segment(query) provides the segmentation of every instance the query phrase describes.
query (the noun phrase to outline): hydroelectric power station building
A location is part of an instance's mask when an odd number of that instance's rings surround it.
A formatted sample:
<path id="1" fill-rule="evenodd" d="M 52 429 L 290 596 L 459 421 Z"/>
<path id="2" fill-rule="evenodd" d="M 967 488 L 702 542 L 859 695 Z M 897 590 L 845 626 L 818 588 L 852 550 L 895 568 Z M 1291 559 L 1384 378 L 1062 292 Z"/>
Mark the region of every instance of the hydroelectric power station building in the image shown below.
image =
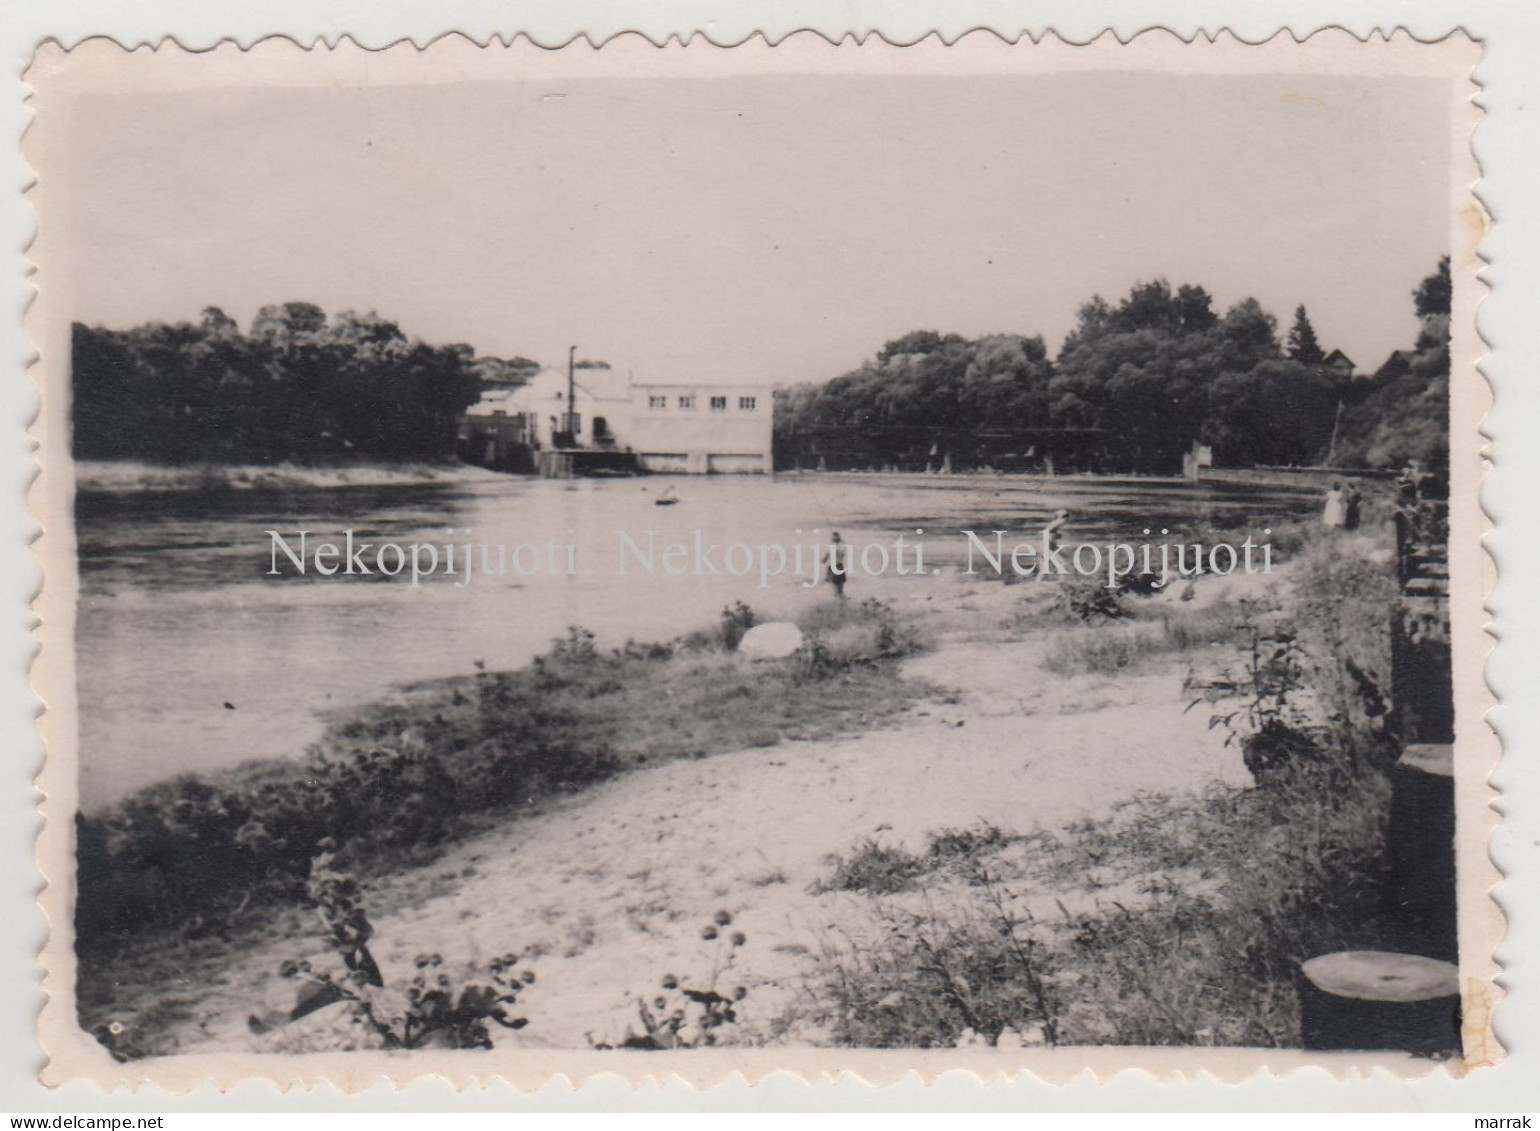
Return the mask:
<path id="1" fill-rule="evenodd" d="M 554 476 L 634 470 L 676 474 L 769 474 L 772 470 L 773 391 L 769 385 L 745 383 L 683 382 L 640 382 L 613 369 L 585 367 L 571 373 L 542 367 L 524 384 L 489 388 L 466 414 L 460 428 L 462 456 L 471 462 L 512 471 L 533 471 Z"/>

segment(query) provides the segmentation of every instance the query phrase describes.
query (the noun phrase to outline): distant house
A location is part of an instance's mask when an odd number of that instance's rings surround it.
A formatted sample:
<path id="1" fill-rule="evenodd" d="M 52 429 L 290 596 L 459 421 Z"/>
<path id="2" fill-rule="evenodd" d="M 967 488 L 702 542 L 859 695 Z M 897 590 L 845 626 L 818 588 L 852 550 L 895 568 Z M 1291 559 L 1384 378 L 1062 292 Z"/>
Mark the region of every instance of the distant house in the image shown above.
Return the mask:
<path id="1" fill-rule="evenodd" d="M 1349 379 L 1355 375 L 1356 367 L 1353 361 L 1339 349 L 1333 349 L 1324 359 L 1322 363 L 1323 367 L 1340 378 Z"/>
<path id="2" fill-rule="evenodd" d="M 1416 351 L 1408 349 L 1396 349 L 1390 354 L 1385 361 L 1373 375 L 1373 379 L 1382 383 L 1410 372 L 1412 362 L 1416 356 Z"/>

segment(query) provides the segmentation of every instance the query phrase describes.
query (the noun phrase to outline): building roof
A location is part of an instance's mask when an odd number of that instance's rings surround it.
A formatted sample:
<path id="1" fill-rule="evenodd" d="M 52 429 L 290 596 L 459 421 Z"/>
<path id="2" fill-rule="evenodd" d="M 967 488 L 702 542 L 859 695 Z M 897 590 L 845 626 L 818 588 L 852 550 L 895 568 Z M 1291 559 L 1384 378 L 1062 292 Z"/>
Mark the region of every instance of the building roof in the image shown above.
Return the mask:
<path id="1" fill-rule="evenodd" d="M 627 375 L 613 370 L 588 368 L 576 370 L 572 380 L 580 400 L 583 396 L 598 401 L 628 401 L 630 397 L 630 383 Z M 538 371 L 522 389 L 524 396 L 522 404 L 544 404 L 556 399 L 558 392 L 564 400 L 568 381 L 567 370 L 544 367 Z"/>
<path id="2" fill-rule="evenodd" d="M 632 388 L 644 390 L 655 389 L 688 389 L 706 392 L 723 392 L 735 390 L 752 390 L 768 394 L 773 390 L 774 385 L 768 382 L 752 380 L 705 380 L 678 379 L 674 380 L 658 380 L 638 381 L 632 382 Z"/>
<path id="3" fill-rule="evenodd" d="M 1407 371 L 1416 356 L 1416 351 L 1408 349 L 1396 349 L 1391 352 L 1374 374 L 1377 379 L 1390 374 L 1399 374 Z"/>
<path id="4" fill-rule="evenodd" d="M 1345 363 L 1351 369 L 1356 369 L 1356 366 L 1351 359 L 1339 349 L 1334 349 L 1323 359 L 1323 363 L 1327 365 L 1335 365 L 1339 363 Z"/>
<path id="5" fill-rule="evenodd" d="M 575 371 L 574 382 L 579 402 L 586 400 L 598 402 L 630 402 L 634 392 L 664 389 L 671 390 L 697 390 L 704 394 L 714 391 L 748 391 L 771 397 L 774 388 L 770 383 L 750 380 L 696 379 L 656 380 L 636 381 L 628 373 L 613 369 L 580 368 Z M 510 414 L 548 408 L 555 402 L 564 401 L 568 378 L 567 370 L 543 366 L 520 385 L 487 385 L 479 401 L 467 410 L 467 415 L 491 415 L 498 412 Z"/>
<path id="6" fill-rule="evenodd" d="M 514 403 L 517 396 L 526 386 L 500 385 L 485 388 L 479 400 L 465 411 L 467 415 L 491 415 L 498 412 L 511 414 L 522 410 Z"/>

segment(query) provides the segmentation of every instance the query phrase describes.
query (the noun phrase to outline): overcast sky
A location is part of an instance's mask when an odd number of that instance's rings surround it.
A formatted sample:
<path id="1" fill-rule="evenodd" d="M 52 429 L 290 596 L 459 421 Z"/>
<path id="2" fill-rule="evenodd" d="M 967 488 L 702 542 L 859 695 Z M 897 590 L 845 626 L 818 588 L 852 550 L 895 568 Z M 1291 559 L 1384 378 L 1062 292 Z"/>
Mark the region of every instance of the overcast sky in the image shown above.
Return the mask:
<path id="1" fill-rule="evenodd" d="M 1416 336 L 1409 292 L 1449 248 L 1447 85 L 1419 80 L 1085 74 L 1078 76 L 892 79 L 845 76 L 570 83 L 555 97 L 548 83 L 139 95 L 82 101 L 65 123 L 77 175 L 56 215 L 75 239 L 73 319 L 121 328 L 151 319 L 185 320 L 216 304 L 246 325 L 260 304 L 307 299 L 330 311 L 374 309 L 431 342 L 468 342 L 480 352 L 563 363 L 567 344 L 651 380 L 708 378 L 783 381 L 831 378 L 908 330 L 1042 333 L 1055 353 L 1085 298 L 1122 295 L 1134 281 L 1159 276 L 1209 287 L 1221 307 L 1253 294 L 1287 327 L 1295 305 L 1306 303 L 1321 339 L 1370 370 Z"/>

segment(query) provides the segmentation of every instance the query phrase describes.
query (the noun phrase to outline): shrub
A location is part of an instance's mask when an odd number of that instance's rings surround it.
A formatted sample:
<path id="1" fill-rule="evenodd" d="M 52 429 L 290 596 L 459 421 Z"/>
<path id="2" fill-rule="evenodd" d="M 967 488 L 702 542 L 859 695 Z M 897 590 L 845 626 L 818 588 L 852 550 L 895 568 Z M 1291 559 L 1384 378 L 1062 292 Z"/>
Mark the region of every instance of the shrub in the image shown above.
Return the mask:
<path id="1" fill-rule="evenodd" d="M 689 652 L 731 652 L 736 650 L 743 637 L 749 629 L 760 623 L 758 615 L 752 608 L 741 601 L 736 601 L 722 609 L 716 624 L 693 631 L 676 638 L 673 645 L 676 649 Z"/>
<path id="2" fill-rule="evenodd" d="M 1051 606 L 1068 619 L 1079 621 L 1090 621 L 1121 618 L 1126 612 L 1122 600 L 1122 589 L 1109 588 L 1097 578 L 1070 574 L 1056 577 Z"/>
<path id="3" fill-rule="evenodd" d="M 953 1047 L 973 1035 L 994 1045 L 1009 1028 L 1033 1043 L 1055 1044 L 1059 1038 L 1055 1009 L 1046 974 L 1046 957 L 1030 917 L 1013 910 L 1013 895 L 981 868 L 972 877 L 982 895 L 957 906 L 914 912 L 887 901 L 877 904 L 872 936 L 826 943 L 810 987 L 809 1015 L 826 1026 L 837 1044 L 871 1048 Z"/>
<path id="4" fill-rule="evenodd" d="M 739 643 L 748 630 L 759 623 L 758 617 L 752 608 L 740 601 L 736 601 L 730 606 L 724 608 L 720 617 L 720 623 L 723 647 L 728 651 L 736 650 Z"/>
<path id="5" fill-rule="evenodd" d="M 923 648 L 920 638 L 914 629 L 901 620 L 890 604 L 874 597 L 858 602 L 838 600 L 812 606 L 797 619 L 805 634 L 804 643 L 792 659 L 797 683 L 825 679 L 860 666 L 869 666 L 908 655 Z"/>
<path id="6" fill-rule="evenodd" d="M 909 888 L 917 877 L 927 869 L 922 859 L 900 848 L 883 845 L 870 836 L 858 843 L 849 855 L 835 854 L 829 858 L 832 873 L 827 880 L 816 881 L 812 888 L 813 894 L 836 891 L 857 892 L 873 895 L 891 894 Z"/>
<path id="7" fill-rule="evenodd" d="M 1179 611 L 1167 611 L 1160 614 L 1163 651 L 1179 653 L 1220 645 L 1230 645 L 1235 638 L 1237 626 L 1245 621 L 1251 607 L 1247 603 L 1219 602 L 1197 608 L 1183 608 Z"/>
<path id="8" fill-rule="evenodd" d="M 1145 625 L 1133 625 L 1125 627 L 1107 627 L 1070 634 L 1060 634 L 1043 654 L 1042 665 L 1045 670 L 1064 678 L 1088 672 L 1103 675 L 1114 675 L 1136 665 L 1141 659 L 1164 650 L 1164 637 L 1157 627 Z"/>
<path id="9" fill-rule="evenodd" d="M 796 1012 L 823 1025 L 837 1043 L 868 1047 L 950 1047 L 972 1031 L 992 1044 L 1007 1027 L 1027 1037 L 1069 1044 L 1297 1046 L 1301 1040 L 1296 975 L 1301 961 L 1332 950 L 1389 946 L 1377 923 L 1379 872 L 1389 794 L 1384 773 L 1359 759 L 1341 758 L 1282 765 L 1266 789 L 1215 788 L 1197 797 L 1140 795 L 1108 817 L 1077 821 L 1060 836 L 1038 833 L 1022 838 L 986 826 L 975 832 L 938 831 L 923 857 L 872 852 L 864 841 L 824 885 L 874 895 L 870 926 L 826 943 L 807 979 L 808 996 Z M 1055 919 L 1033 920 L 1000 877 L 1011 873 L 1038 892 L 1084 888 L 1098 872 L 1119 894 Z M 921 910 L 899 902 L 924 898 Z"/>
<path id="10" fill-rule="evenodd" d="M 666 973 L 659 982 L 660 990 L 650 999 L 637 999 L 638 1031 L 630 1025 L 617 1047 L 647 1051 L 708 1047 L 722 1042 L 727 1026 L 739 1023 L 738 1009 L 748 996 L 747 988 L 739 984 L 725 994 L 717 988 L 733 969 L 739 950 L 749 941 L 744 931 L 727 931 L 732 922 L 732 915 L 723 909 L 701 930 L 701 938 L 714 945 L 709 974 L 694 987 L 686 984 L 696 979 Z M 607 1050 L 617 1046 L 601 1042 L 593 1047 Z"/>
<path id="11" fill-rule="evenodd" d="M 305 902 L 305 885 L 315 845 L 328 836 L 345 847 L 360 874 L 425 859 L 492 813 L 510 811 L 649 761 L 773 744 L 786 735 L 817 737 L 848 732 L 896 711 L 927 689 L 885 675 L 881 664 L 817 659 L 818 678 L 799 681 L 797 661 L 747 665 L 711 646 L 636 644 L 600 653 L 589 633 L 575 627 L 534 663 L 519 671 L 493 672 L 478 662 L 474 676 L 421 685 L 339 724 L 303 759 L 256 763 L 208 777 L 185 775 L 137 793 L 99 814 L 77 816 L 77 948 L 96 957 L 82 970 L 103 971 L 137 939 L 170 933 L 186 939 L 226 934 L 266 905 Z M 100 1009 L 87 1020 L 112 1019 L 123 989 L 102 976 Z"/>
<path id="12" fill-rule="evenodd" d="M 335 729 L 300 762 L 256 764 L 207 779 L 187 774 L 137 793 L 98 817 L 79 816 L 77 940 L 86 949 L 147 928 L 176 928 L 193 934 L 216 929 L 231 909 L 277 898 L 302 898 L 312 850 L 324 838 L 398 852 L 415 852 L 444 842 L 473 814 L 584 784 L 612 771 L 609 751 L 585 732 L 566 696 L 592 697 L 618 687 L 615 670 L 629 659 L 599 656 L 590 633 L 575 626 L 522 673 L 488 673 L 480 662 L 468 695 L 458 686 L 437 694 L 428 712 L 417 702 L 385 704 Z"/>
<path id="13" fill-rule="evenodd" d="M 1379 927 L 1379 873 L 1390 790 L 1383 773 L 1357 759 L 1284 762 L 1264 789 L 1214 789 L 1201 798 L 1141 798 L 1110 819 L 1076 825 L 1065 839 L 1039 849 L 1060 855 L 1056 867 L 1073 876 L 1092 865 L 1113 869 L 1126 878 L 1142 877 L 1143 901 L 1121 900 L 1093 911 L 1066 915 L 1057 964 L 1076 973 L 1077 994 L 1064 997 L 1063 1039 L 1076 1043 L 1297 1046 L 1301 1041 L 1297 981 L 1300 962 L 1335 949 L 1384 948 L 1392 942 Z"/>
<path id="14" fill-rule="evenodd" d="M 962 829 L 942 829 L 929 835 L 926 855 L 929 860 L 945 864 L 960 864 L 972 869 L 986 855 L 996 853 L 1012 841 L 1012 837 L 999 827 L 982 821 L 976 828 Z"/>
<path id="15" fill-rule="evenodd" d="M 361 903 L 358 880 L 336 866 L 335 844 L 327 839 L 313 860 L 306 891 L 329 932 L 329 941 L 346 972 L 317 968 L 308 960 L 285 960 L 279 973 L 300 985 L 294 1008 L 248 1019 L 248 1028 L 261 1037 L 330 1006 L 343 1005 L 360 1034 L 350 1047 L 487 1049 L 492 1047 L 490 1024 L 513 1030 L 525 1027 L 527 1020 L 510 1014 L 520 994 L 536 980 L 532 970 L 515 971 L 519 956 L 511 954 L 492 960 L 484 977 L 449 975 L 439 954 L 421 954 L 414 960 L 417 972 L 403 995 L 389 990 L 367 945 L 374 932 Z"/>
<path id="16" fill-rule="evenodd" d="M 1216 674 L 1187 677 L 1186 689 L 1200 692 L 1187 709 L 1205 701 L 1218 707 L 1209 719 L 1209 728 L 1222 727 L 1227 731 L 1226 746 L 1239 742 L 1248 771 L 1262 784 L 1292 762 L 1318 759 L 1322 754 L 1321 728 L 1299 701 L 1307 689 L 1304 653 L 1294 633 L 1283 625 L 1266 629 L 1252 622 L 1239 626 L 1239 660 Z"/>
<path id="17" fill-rule="evenodd" d="M 886 881 L 892 894 L 873 908 L 872 933 L 827 946 L 810 978 L 811 1008 L 838 1042 L 859 1045 L 948 1045 L 974 1032 L 993 1041 L 1001 1029 L 1052 1020 L 1052 1039 L 1075 1044 L 1297 1046 L 1301 1040 L 1297 979 L 1300 962 L 1330 950 L 1394 948 L 1395 924 L 1383 922 L 1380 880 L 1390 792 L 1379 751 L 1384 703 L 1378 691 L 1393 600 L 1379 566 L 1312 553 L 1302 566 L 1290 625 L 1280 615 L 1222 608 L 1166 614 L 1157 633 L 1128 635 L 1142 648 L 1179 650 L 1227 638 L 1232 659 L 1222 671 L 1191 675 L 1187 686 L 1215 708 L 1213 722 L 1241 743 L 1259 788 L 1216 787 L 1197 797 L 1140 796 L 1105 819 L 1079 821 L 1059 836 L 959 838 L 947 829 L 935 834 L 927 857 L 890 859 L 863 846 L 834 869 L 848 890 L 868 890 Z M 1034 944 L 1022 961 L 1000 921 L 1011 905 L 993 879 L 968 888 L 987 861 L 990 870 L 1012 865 L 1041 892 L 1118 885 L 1117 897 L 1071 911 L 1061 902 L 1062 919 L 1018 924 L 1014 937 Z M 895 905 L 926 876 L 924 914 Z M 1080 632 L 1076 640 L 1113 639 L 1114 629 Z M 933 886 L 950 878 L 964 881 L 938 892 Z"/>
<path id="18" fill-rule="evenodd" d="M 1161 611 L 1139 610 L 1137 621 L 1089 626 L 1058 635 L 1043 656 L 1042 667 L 1054 674 L 1069 678 L 1086 672 L 1112 676 L 1136 667 L 1145 660 L 1220 645 L 1233 645 L 1238 624 L 1248 614 L 1233 603 L 1224 602 L 1195 608 L 1186 606 Z"/>
<path id="19" fill-rule="evenodd" d="M 580 625 L 569 625 L 565 636 L 554 640 L 548 653 L 543 657 L 537 657 L 534 662 L 537 667 L 567 665 L 582 666 L 597 662 L 598 654 L 593 633 Z"/>
<path id="20" fill-rule="evenodd" d="M 1342 553 L 1328 544 L 1311 548 L 1299 561 L 1291 619 L 1304 645 L 1310 680 L 1339 743 L 1377 746 L 1382 741 L 1389 706 L 1391 630 L 1389 612 L 1399 599 L 1393 565 L 1378 565 L 1363 555 Z"/>
<path id="21" fill-rule="evenodd" d="M 816 635 L 807 635 L 792 657 L 794 683 L 799 684 L 826 679 L 842 670 L 844 665 L 840 664 L 822 638 Z"/>

